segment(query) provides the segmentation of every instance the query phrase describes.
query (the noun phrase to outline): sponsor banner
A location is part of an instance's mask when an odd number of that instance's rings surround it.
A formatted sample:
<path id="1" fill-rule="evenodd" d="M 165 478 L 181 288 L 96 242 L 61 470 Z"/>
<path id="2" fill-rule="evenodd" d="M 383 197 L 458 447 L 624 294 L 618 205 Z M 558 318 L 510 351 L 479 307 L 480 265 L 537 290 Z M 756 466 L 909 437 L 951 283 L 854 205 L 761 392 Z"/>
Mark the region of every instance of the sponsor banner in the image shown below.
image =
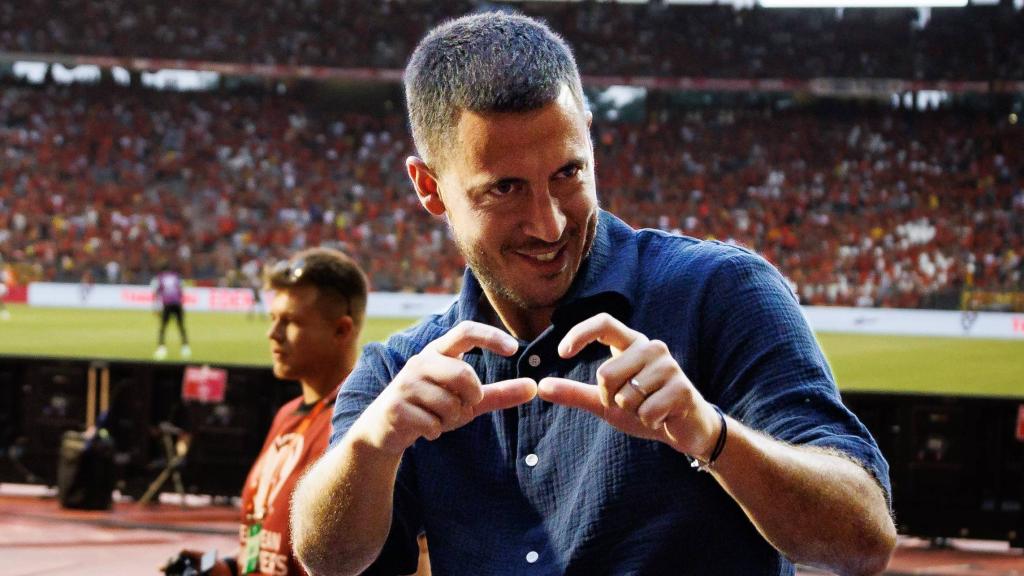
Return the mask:
<path id="1" fill-rule="evenodd" d="M 159 308 L 152 287 L 137 285 L 88 285 L 68 283 L 33 283 L 28 286 L 27 301 L 31 306 L 106 309 L 130 309 L 151 310 Z M 374 292 L 369 295 L 366 315 L 373 317 L 414 318 L 444 312 L 455 300 L 455 295 L 417 294 Z M 248 289 L 205 287 L 186 287 L 184 295 L 184 307 L 188 311 L 249 312 L 253 307 L 253 292 Z M 269 290 L 262 294 L 263 308 L 268 308 L 273 295 Z"/>
<path id="2" fill-rule="evenodd" d="M 926 310 L 836 307 L 804 307 L 804 313 L 815 332 L 825 332 L 933 336 L 1009 339 L 1024 339 L 1024 314 L 993 312 L 973 312 Z"/>
<path id="3" fill-rule="evenodd" d="M 150 286 L 129 285 L 114 285 L 98 284 L 92 285 L 65 283 L 31 283 L 28 289 L 28 302 L 30 306 L 111 309 L 137 309 L 150 310 L 160 307 Z M 187 311 L 225 311 L 248 312 L 253 306 L 253 295 L 250 289 L 194 287 L 186 287 L 183 305 Z"/>
<path id="4" fill-rule="evenodd" d="M 5 285 L 0 288 L 0 299 L 4 302 L 18 304 L 27 303 L 28 293 L 27 285 Z"/>
<path id="5" fill-rule="evenodd" d="M 812 328 L 818 332 L 827 332 L 1016 339 L 1024 340 L 1024 313 L 974 312 L 838 307 L 803 307 L 804 313 Z M 28 304 L 35 306 L 122 309 L 153 309 L 159 306 L 150 287 L 129 285 L 95 285 L 88 287 L 79 284 L 33 283 L 28 288 Z M 373 292 L 368 297 L 367 317 L 413 318 L 442 313 L 455 301 L 456 295 Z M 190 311 L 249 312 L 253 306 L 253 295 L 249 289 L 190 287 L 185 290 L 185 308 Z M 265 291 L 262 298 L 264 308 L 268 308 L 273 294 Z"/>
<path id="6" fill-rule="evenodd" d="M 228 376 L 227 370 L 220 368 L 212 368 L 205 366 L 187 366 L 183 375 L 182 394 L 182 400 L 193 401 L 201 403 L 220 403 L 224 400 Z"/>
<path id="7" fill-rule="evenodd" d="M 367 317 L 416 318 L 445 312 L 456 299 L 455 295 L 372 292 L 368 295 L 367 312 Z"/>

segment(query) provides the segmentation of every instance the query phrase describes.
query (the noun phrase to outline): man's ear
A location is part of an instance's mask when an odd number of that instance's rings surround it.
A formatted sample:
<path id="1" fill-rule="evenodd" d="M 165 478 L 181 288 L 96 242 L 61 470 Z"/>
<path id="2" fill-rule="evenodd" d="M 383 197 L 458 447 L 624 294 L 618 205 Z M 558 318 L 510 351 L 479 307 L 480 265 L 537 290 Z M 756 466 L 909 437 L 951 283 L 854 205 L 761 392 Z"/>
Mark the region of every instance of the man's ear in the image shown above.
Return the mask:
<path id="1" fill-rule="evenodd" d="M 353 319 L 350 315 L 346 314 L 338 318 L 335 323 L 335 335 L 340 339 L 346 339 L 355 334 L 355 327 Z"/>
<path id="2" fill-rule="evenodd" d="M 436 177 L 423 160 L 415 156 L 410 156 L 406 161 L 407 172 L 422 205 L 431 215 L 439 216 L 445 213 L 445 207 L 440 195 Z"/>

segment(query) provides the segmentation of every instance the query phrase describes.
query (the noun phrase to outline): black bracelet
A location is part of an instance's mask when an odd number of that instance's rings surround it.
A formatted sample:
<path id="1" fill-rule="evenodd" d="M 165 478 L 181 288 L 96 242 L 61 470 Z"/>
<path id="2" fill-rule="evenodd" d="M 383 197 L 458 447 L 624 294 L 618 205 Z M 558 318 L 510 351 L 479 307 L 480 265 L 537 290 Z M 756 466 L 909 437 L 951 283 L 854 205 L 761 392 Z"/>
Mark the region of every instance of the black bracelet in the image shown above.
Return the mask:
<path id="1" fill-rule="evenodd" d="M 721 454 L 724 448 L 728 434 L 727 421 L 723 411 L 716 405 L 712 404 L 712 406 L 717 413 L 719 417 L 721 425 L 719 434 L 715 446 L 709 459 L 706 463 L 702 462 L 696 458 L 692 459 L 691 466 L 701 471 L 709 472 L 714 464 Z"/>

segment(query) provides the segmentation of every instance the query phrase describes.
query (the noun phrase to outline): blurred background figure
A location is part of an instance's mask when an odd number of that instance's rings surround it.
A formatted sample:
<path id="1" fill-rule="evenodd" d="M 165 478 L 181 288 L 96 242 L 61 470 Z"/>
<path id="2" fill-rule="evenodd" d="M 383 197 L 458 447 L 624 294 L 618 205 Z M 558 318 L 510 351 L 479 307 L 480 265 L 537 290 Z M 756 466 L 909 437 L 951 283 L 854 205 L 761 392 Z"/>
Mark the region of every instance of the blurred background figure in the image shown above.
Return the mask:
<path id="1" fill-rule="evenodd" d="M 248 316 L 250 320 L 264 317 L 267 312 L 266 306 L 263 301 L 263 297 L 262 292 L 263 288 L 262 273 L 263 268 L 261 262 L 257 259 L 251 259 L 244 264 L 241 269 L 242 282 L 252 291 L 252 298 Z"/>
<path id="2" fill-rule="evenodd" d="M 184 292 L 182 279 L 179 273 L 171 267 L 170 263 L 165 263 L 158 274 L 152 282 L 156 300 L 160 302 L 161 307 L 158 337 L 158 346 L 154 354 L 154 359 L 161 360 L 166 359 L 167 353 L 165 342 L 166 327 L 172 317 L 176 320 L 181 342 L 181 356 L 186 359 L 191 357 L 191 352 L 184 323 Z"/>
<path id="3" fill-rule="evenodd" d="M 221 558 L 205 575 L 260 574 L 290 576 L 306 574 L 292 553 L 289 520 L 291 494 L 295 483 L 309 465 L 325 451 L 328 442 L 334 402 L 341 384 L 351 371 L 359 354 L 359 339 L 365 315 L 368 281 L 358 265 L 342 252 L 314 247 L 274 266 L 267 279 L 267 287 L 274 292 L 270 313 L 271 323 L 267 332 L 275 376 L 283 380 L 296 380 L 301 386 L 302 394 L 284 405 L 277 413 L 259 456 L 250 471 L 242 493 L 242 519 L 238 557 Z M 186 549 L 182 554 L 198 567 L 202 553 Z"/>
<path id="4" fill-rule="evenodd" d="M 4 299 L 9 291 L 8 285 L 13 283 L 11 278 L 12 274 L 4 262 L 2 258 L 0 258 L 0 320 L 10 320 L 10 313 L 6 306 Z"/>

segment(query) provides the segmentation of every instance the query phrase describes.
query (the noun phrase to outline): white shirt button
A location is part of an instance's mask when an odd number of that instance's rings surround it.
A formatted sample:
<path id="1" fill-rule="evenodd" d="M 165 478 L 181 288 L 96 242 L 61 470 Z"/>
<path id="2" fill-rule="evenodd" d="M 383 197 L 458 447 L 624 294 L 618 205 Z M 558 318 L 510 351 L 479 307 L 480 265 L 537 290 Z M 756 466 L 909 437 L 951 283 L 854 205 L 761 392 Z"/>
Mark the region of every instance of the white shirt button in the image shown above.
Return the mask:
<path id="1" fill-rule="evenodd" d="M 538 355 L 534 354 L 534 355 L 529 356 L 528 361 L 529 365 L 534 368 L 538 367 L 541 363 L 541 359 Z"/>
<path id="2" fill-rule="evenodd" d="M 526 555 L 526 561 L 531 564 L 535 563 L 539 558 L 539 554 L 535 551 L 529 551 Z"/>
<path id="3" fill-rule="evenodd" d="M 524 459 L 525 464 L 530 467 L 535 467 L 539 460 L 539 458 L 536 454 L 532 453 L 527 455 Z"/>

